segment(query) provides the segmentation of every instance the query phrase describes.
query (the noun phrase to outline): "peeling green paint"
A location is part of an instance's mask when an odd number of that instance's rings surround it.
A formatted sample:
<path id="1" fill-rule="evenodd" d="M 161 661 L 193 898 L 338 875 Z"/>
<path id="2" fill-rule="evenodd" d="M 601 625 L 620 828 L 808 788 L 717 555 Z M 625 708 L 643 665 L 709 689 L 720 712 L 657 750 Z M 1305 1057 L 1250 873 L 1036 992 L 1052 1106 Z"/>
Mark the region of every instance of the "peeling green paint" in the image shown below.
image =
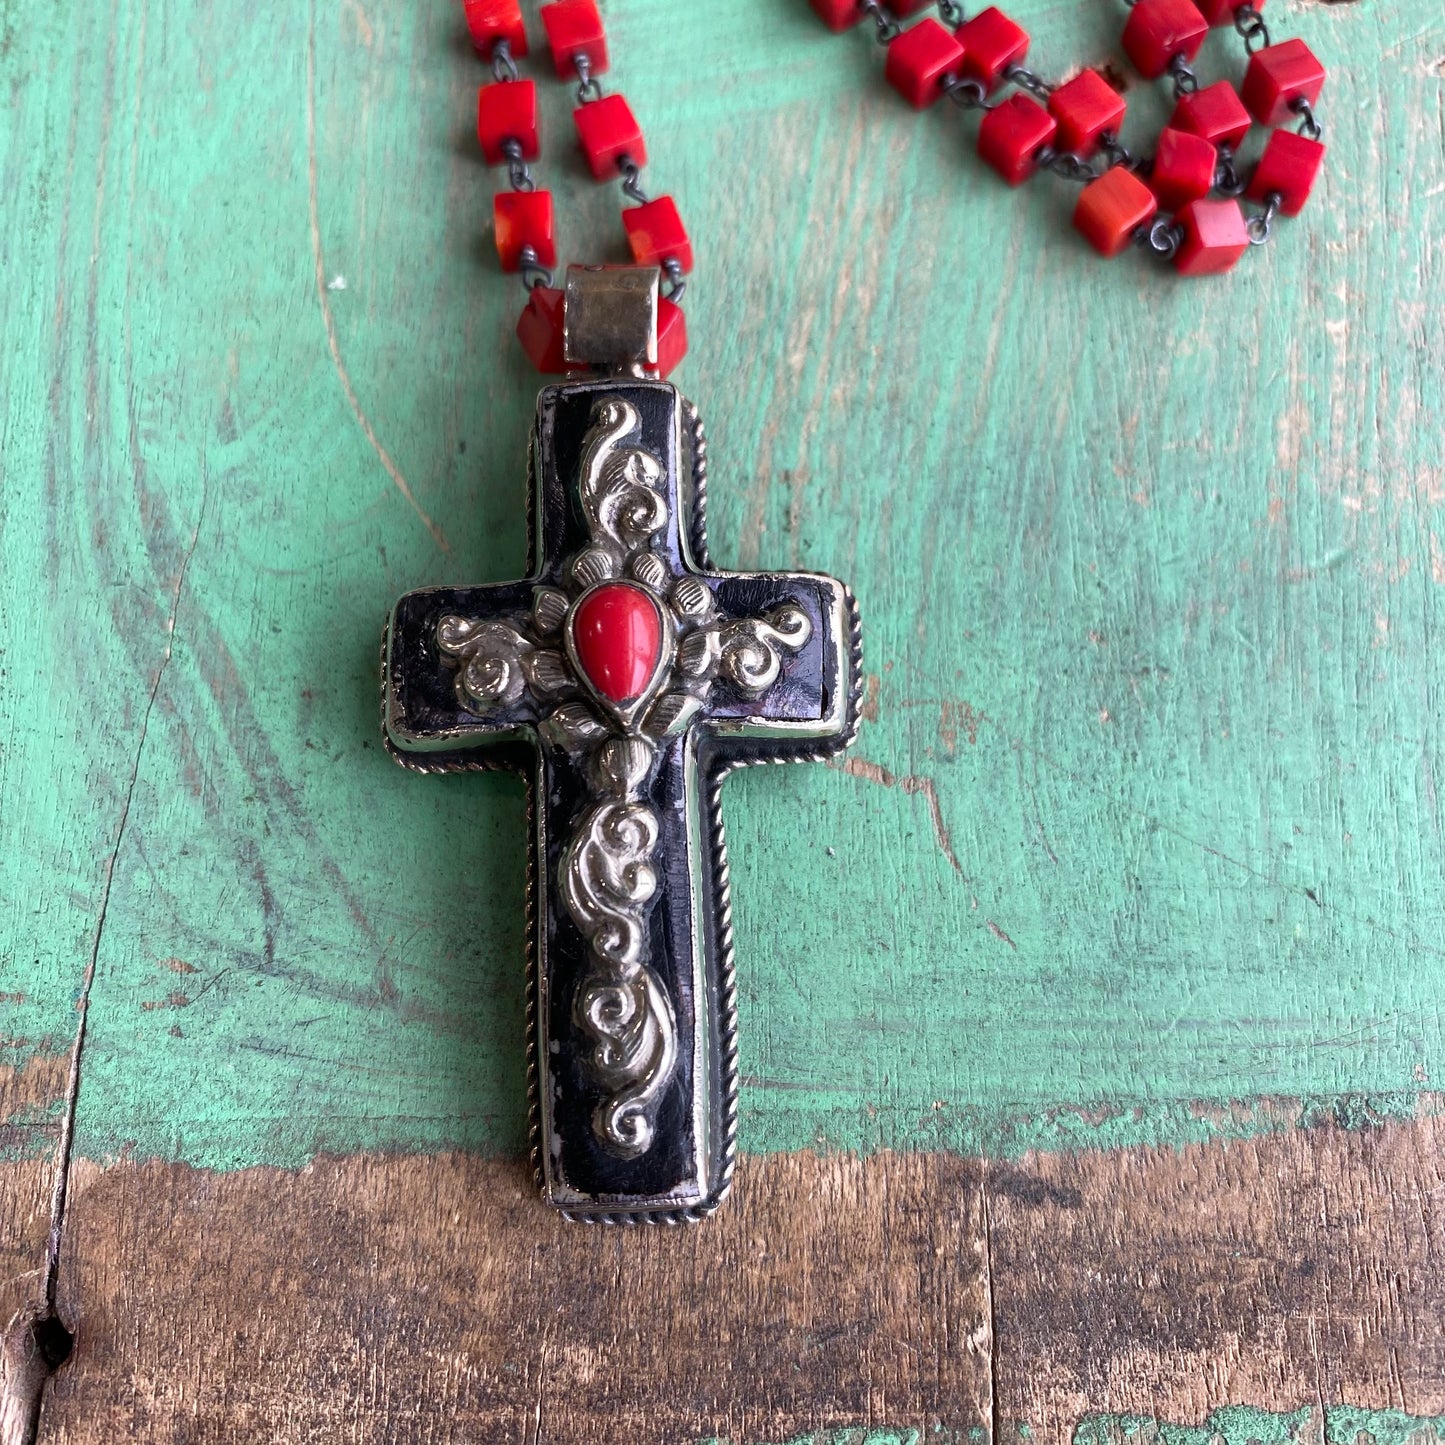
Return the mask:
<path id="1" fill-rule="evenodd" d="M 688 8 L 689 54 L 729 57 L 724 85 L 698 85 L 650 0 L 608 0 L 618 53 L 700 250 L 683 381 L 710 423 L 712 549 L 724 565 L 819 566 L 851 581 L 864 611 L 869 695 L 854 768 L 757 769 L 726 786 L 739 955 L 745 1149 L 1020 1149 L 1189 1143 L 1332 1118 L 1360 1127 L 1427 1108 L 1445 1073 L 1440 988 L 1445 862 L 1435 785 L 1445 774 L 1433 640 L 1445 634 L 1438 439 L 1445 431 L 1445 349 L 1419 298 L 1445 293 L 1445 193 L 1398 180 L 1437 170 L 1438 0 L 1300 8 L 1297 29 L 1330 68 L 1330 154 L 1316 206 L 1228 279 L 1190 286 L 1127 260 L 1101 265 L 1072 237 L 1057 189 L 1009 190 L 959 153 L 956 115 L 900 113 L 867 47 L 833 43 L 800 0 L 743 0 Z M 84 963 L 97 950 L 76 1148 L 228 1168 L 364 1149 L 523 1149 L 523 789 L 511 778 L 420 779 L 390 767 L 377 741 L 376 634 L 394 595 L 422 583 L 516 576 L 524 558 L 523 453 L 535 382 L 510 339 L 519 297 L 478 255 L 491 199 L 463 133 L 479 75 L 456 41 L 455 0 L 359 9 L 251 6 L 228 30 L 223 64 L 205 28 L 120 0 L 99 28 L 83 5 L 32 6 L 0 47 L 1 310 L 0 615 L 0 1067 L 66 1049 Z M 1114 7 L 1022 3 L 1047 72 L 1117 43 Z M 618 232 L 614 205 L 561 153 L 548 174 L 568 241 Z M 44 1107 L 0 1124 L 0 1152 L 50 1147 Z M 447 533 L 444 553 L 394 483 L 396 475 Z M 552 87 L 546 125 L 570 135 L 566 93 Z M 1205 64 L 1240 58 L 1228 33 L 1210 39 Z M 881 221 L 918 242 L 883 244 Z"/>
<path id="2" fill-rule="evenodd" d="M 1307 1407 L 1291 1412 L 1277 1412 L 1237 1404 L 1216 1408 L 1197 1426 L 1175 1424 L 1136 1414 L 1090 1414 L 1080 1419 L 1073 1433 L 1073 1445 L 1439 1445 L 1445 1438 L 1445 1416 L 1420 1417 L 1393 1410 L 1366 1409 L 1349 1406 Z"/>

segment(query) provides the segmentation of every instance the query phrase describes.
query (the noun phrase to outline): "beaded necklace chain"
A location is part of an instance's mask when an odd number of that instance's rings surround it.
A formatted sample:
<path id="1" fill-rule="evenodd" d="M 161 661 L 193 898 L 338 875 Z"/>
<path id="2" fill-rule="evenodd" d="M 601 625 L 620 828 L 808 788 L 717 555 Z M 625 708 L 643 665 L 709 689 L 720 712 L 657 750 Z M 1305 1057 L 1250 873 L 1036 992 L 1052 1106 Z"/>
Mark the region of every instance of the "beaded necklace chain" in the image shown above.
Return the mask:
<path id="1" fill-rule="evenodd" d="M 831 31 L 848 31 L 868 21 L 885 53 L 885 80 L 916 110 L 945 99 L 978 116 L 978 155 L 1012 186 L 1044 171 L 1081 186 L 1072 223 L 1090 246 L 1107 258 L 1131 248 L 1170 262 L 1181 275 L 1228 272 L 1247 251 L 1270 241 L 1277 217 L 1298 215 L 1313 188 L 1325 154 L 1316 108 L 1326 71 L 1301 39 L 1273 42 L 1260 10 L 1265 0 L 1131 0 L 1121 47 L 1139 77 L 1170 84 L 1175 108 L 1149 154 L 1133 154 L 1120 139 L 1126 111 L 1122 76 L 1092 67 L 1055 86 L 1027 66 L 1030 35 L 994 5 L 968 18 L 953 0 L 808 0 Z M 517 70 L 529 47 L 519 0 L 463 0 L 470 35 L 495 78 L 479 92 L 478 137 L 487 162 L 507 168 L 510 188 L 494 197 L 494 232 L 502 269 L 520 274 L 529 296 L 516 332 L 529 358 L 543 373 L 563 373 L 563 291 L 552 286 L 556 249 L 552 193 L 537 188 L 529 166 L 540 157 L 537 86 Z M 673 197 L 649 197 L 640 180 L 648 155 L 643 134 L 624 95 L 605 93 L 598 77 L 609 70 L 608 47 L 596 0 L 551 0 L 539 12 L 556 76 L 574 86 L 576 135 L 592 173 L 599 181 L 618 180 L 627 203 L 621 219 L 635 263 L 659 267 L 665 280 L 658 315 L 658 371 L 665 376 L 680 362 L 688 346 L 681 302 L 694 257 Z M 1225 78 L 1202 86 L 1194 64 L 1211 29 L 1231 26 L 1243 42 L 1246 66 L 1240 87 Z M 1267 131 L 1257 160 L 1247 165 L 1241 153 L 1254 125 Z M 906 26 L 926 8 L 938 11 Z"/>

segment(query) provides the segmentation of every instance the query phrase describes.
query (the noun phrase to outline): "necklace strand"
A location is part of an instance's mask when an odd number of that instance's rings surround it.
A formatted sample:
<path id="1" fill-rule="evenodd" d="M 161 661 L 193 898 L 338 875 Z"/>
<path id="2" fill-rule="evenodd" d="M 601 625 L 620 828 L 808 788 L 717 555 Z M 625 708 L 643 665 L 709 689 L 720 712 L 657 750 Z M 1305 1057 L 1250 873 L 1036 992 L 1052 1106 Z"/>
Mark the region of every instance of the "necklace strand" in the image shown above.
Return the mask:
<path id="1" fill-rule="evenodd" d="M 1148 155 L 1133 155 L 1120 138 L 1127 109 L 1121 76 L 1104 68 L 1087 68 L 1058 85 L 1027 67 L 1030 35 L 994 5 L 970 17 L 952 0 L 808 0 L 816 14 L 834 32 L 871 24 L 885 55 L 885 80 L 917 110 L 944 99 L 978 116 L 978 155 L 1012 186 L 1045 171 L 1081 188 L 1072 212 L 1073 226 L 1098 253 L 1109 258 L 1131 249 L 1171 263 L 1180 274 L 1195 276 L 1228 272 L 1246 252 L 1270 242 L 1278 216 L 1297 216 L 1311 193 L 1326 152 L 1315 108 L 1326 71 L 1301 39 L 1273 42 L 1258 0 L 1130 0 L 1121 46 L 1138 76 L 1170 85 L 1175 108 Z M 479 90 L 477 132 L 486 161 L 506 168 L 509 187 L 494 196 L 494 234 L 502 270 L 519 274 L 529 295 L 516 332 L 530 360 L 543 373 L 563 374 L 563 291 L 553 286 L 556 249 L 552 192 L 538 188 L 530 168 L 540 155 L 537 86 L 518 71 L 529 45 L 519 0 L 462 0 L 472 42 L 494 77 Z M 688 347 L 682 301 L 693 262 L 691 243 L 671 195 L 650 196 L 642 183 L 646 140 L 623 94 L 605 92 L 599 78 L 611 64 L 597 0 L 552 0 L 539 10 L 556 77 L 574 86 L 574 126 L 590 170 L 598 181 L 618 180 L 627 203 L 620 216 L 635 263 L 660 267 L 664 281 L 658 316 L 659 373 L 668 375 Z M 1202 87 L 1194 65 L 1210 30 L 1228 26 L 1241 38 L 1247 62 L 1240 87 L 1224 78 Z M 1240 154 L 1256 125 L 1266 132 L 1257 160 L 1247 164 Z M 930 8 L 938 14 L 903 23 Z"/>

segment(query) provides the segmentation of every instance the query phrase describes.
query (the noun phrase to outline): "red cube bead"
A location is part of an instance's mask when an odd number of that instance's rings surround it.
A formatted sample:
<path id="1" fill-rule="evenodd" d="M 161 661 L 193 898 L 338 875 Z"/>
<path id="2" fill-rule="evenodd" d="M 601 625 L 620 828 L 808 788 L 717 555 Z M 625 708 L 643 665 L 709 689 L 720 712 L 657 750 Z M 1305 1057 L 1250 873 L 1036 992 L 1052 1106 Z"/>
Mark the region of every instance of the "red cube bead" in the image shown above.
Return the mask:
<path id="1" fill-rule="evenodd" d="M 1294 38 L 1261 49 L 1250 58 L 1242 89 L 1243 102 L 1260 124 L 1273 126 L 1287 123 L 1292 117 L 1291 107 L 1298 99 L 1314 105 L 1324 85 L 1327 72 L 1302 40 Z"/>
<path id="2" fill-rule="evenodd" d="M 1073 214 L 1073 225 L 1100 254 L 1109 257 L 1115 256 L 1129 245 L 1135 232 L 1150 222 L 1158 211 L 1158 204 L 1153 192 L 1137 175 L 1122 165 L 1112 167 L 1083 188 Z"/>
<path id="3" fill-rule="evenodd" d="M 676 260 L 683 273 L 691 271 L 693 264 L 693 254 L 689 239 L 672 197 L 664 195 L 622 212 L 623 223 L 634 260 L 639 265 L 660 265 L 668 259 Z"/>
<path id="4" fill-rule="evenodd" d="M 1166 126 L 1160 133 L 1149 183 L 1164 210 L 1174 211 L 1206 195 L 1213 187 L 1218 158 L 1216 147 L 1201 137 Z"/>
<path id="5" fill-rule="evenodd" d="M 493 45 L 500 40 L 505 41 L 514 57 L 524 57 L 528 50 L 526 35 L 519 0 L 464 0 L 464 15 L 474 46 L 482 55 L 488 55 Z"/>
<path id="6" fill-rule="evenodd" d="M 565 292 L 560 289 L 537 287 L 531 290 L 516 329 L 518 338 L 526 354 L 539 371 L 550 374 L 564 374 L 568 369 L 564 351 L 564 330 Z"/>
<path id="7" fill-rule="evenodd" d="M 1251 118 L 1238 94 L 1230 82 L 1222 80 L 1197 91 L 1181 96 L 1169 123 L 1174 129 L 1201 137 L 1216 146 L 1238 147 L 1251 126 Z"/>
<path id="8" fill-rule="evenodd" d="M 958 27 L 954 36 L 963 48 L 962 75 L 966 78 L 976 80 L 990 90 L 997 86 L 1006 68 L 1021 62 L 1028 52 L 1029 34 L 996 7 L 991 6 Z"/>
<path id="9" fill-rule="evenodd" d="M 1012 185 L 1020 184 L 1036 171 L 1038 152 L 1052 141 L 1057 129 L 1055 120 L 1038 102 L 1026 95 L 1014 94 L 986 113 L 980 125 L 977 145 L 979 155 Z"/>
<path id="10" fill-rule="evenodd" d="M 1126 104 L 1123 98 L 1097 70 L 1087 69 L 1055 89 L 1048 101 L 1048 108 L 1058 124 L 1057 143 L 1059 149 L 1084 157 L 1091 155 L 1097 148 L 1100 136 L 1105 132 L 1117 132 L 1125 116 Z"/>
<path id="11" fill-rule="evenodd" d="M 1211 27 L 1217 27 L 1233 23 L 1236 12 L 1247 3 L 1257 12 L 1264 8 L 1265 0 L 1194 0 Z"/>
<path id="12" fill-rule="evenodd" d="M 840 32 L 848 29 L 861 22 L 864 17 L 864 13 L 857 0 L 809 0 L 813 10 L 831 31 Z"/>
<path id="13" fill-rule="evenodd" d="M 1201 200 L 1188 204 L 1176 218 L 1185 233 L 1174 258 L 1175 268 L 1183 275 L 1214 274 L 1230 270 L 1249 247 L 1249 237 L 1243 212 L 1236 200 Z"/>
<path id="14" fill-rule="evenodd" d="M 494 234 L 502 269 L 509 272 L 520 270 L 523 249 L 530 246 L 539 265 L 551 267 L 556 264 L 552 195 L 548 190 L 506 191 L 497 193 L 494 199 Z"/>
<path id="15" fill-rule="evenodd" d="M 942 95 L 944 77 L 957 73 L 964 56 L 964 49 L 957 39 L 937 20 L 926 18 L 893 38 L 888 45 L 885 72 L 887 79 L 911 105 L 919 109 L 927 108 Z"/>
<path id="16" fill-rule="evenodd" d="M 888 8 L 895 18 L 907 18 L 925 9 L 932 7 L 936 0 L 890 0 Z"/>
<path id="17" fill-rule="evenodd" d="M 577 74 L 576 59 L 579 55 L 585 56 L 589 75 L 599 75 L 607 70 L 609 61 L 604 29 L 595 0 L 555 0 L 541 7 L 540 14 L 557 74 L 565 80 Z"/>
<path id="18" fill-rule="evenodd" d="M 578 106 L 573 113 L 577 132 L 594 178 L 604 180 L 616 175 L 620 161 L 625 157 L 639 167 L 646 163 L 646 148 L 642 133 L 624 97 L 620 94 L 612 94 Z"/>
<path id="19" fill-rule="evenodd" d="M 521 146 L 521 158 L 526 161 L 537 160 L 539 152 L 538 114 L 536 85 L 532 80 L 515 80 L 484 85 L 479 89 L 477 132 L 482 151 L 489 165 L 503 164 L 508 160 L 504 148 L 507 141 L 515 141 Z"/>
<path id="20" fill-rule="evenodd" d="M 1297 215 L 1309 197 L 1324 158 L 1326 148 L 1322 143 L 1283 129 L 1272 130 L 1246 192 L 1251 199 L 1266 203 L 1272 193 L 1280 197 L 1280 211 L 1287 216 Z"/>
<path id="21" fill-rule="evenodd" d="M 682 308 L 667 298 L 659 298 L 657 323 L 658 370 L 663 377 L 668 376 L 682 360 L 687 351 L 687 336 L 685 316 Z"/>
<path id="22" fill-rule="evenodd" d="M 1190 0 L 1138 0 L 1130 12 L 1122 37 L 1123 48 L 1136 69 L 1146 78 L 1155 78 L 1165 73 L 1176 55 L 1191 62 L 1197 54 L 1209 29 L 1205 18 Z"/>

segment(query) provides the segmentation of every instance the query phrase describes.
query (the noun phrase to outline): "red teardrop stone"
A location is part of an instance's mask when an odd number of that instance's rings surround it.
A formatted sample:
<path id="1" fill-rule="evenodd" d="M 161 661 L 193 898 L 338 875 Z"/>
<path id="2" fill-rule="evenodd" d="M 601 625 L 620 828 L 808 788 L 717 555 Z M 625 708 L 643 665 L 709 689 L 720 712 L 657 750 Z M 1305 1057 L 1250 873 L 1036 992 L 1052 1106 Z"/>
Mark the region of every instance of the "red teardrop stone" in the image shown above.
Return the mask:
<path id="1" fill-rule="evenodd" d="M 597 693 L 618 706 L 634 700 L 643 693 L 657 665 L 662 641 L 662 623 L 657 603 L 646 593 L 629 583 L 609 582 L 597 586 L 583 598 L 572 618 L 572 641 L 578 663 Z"/>

